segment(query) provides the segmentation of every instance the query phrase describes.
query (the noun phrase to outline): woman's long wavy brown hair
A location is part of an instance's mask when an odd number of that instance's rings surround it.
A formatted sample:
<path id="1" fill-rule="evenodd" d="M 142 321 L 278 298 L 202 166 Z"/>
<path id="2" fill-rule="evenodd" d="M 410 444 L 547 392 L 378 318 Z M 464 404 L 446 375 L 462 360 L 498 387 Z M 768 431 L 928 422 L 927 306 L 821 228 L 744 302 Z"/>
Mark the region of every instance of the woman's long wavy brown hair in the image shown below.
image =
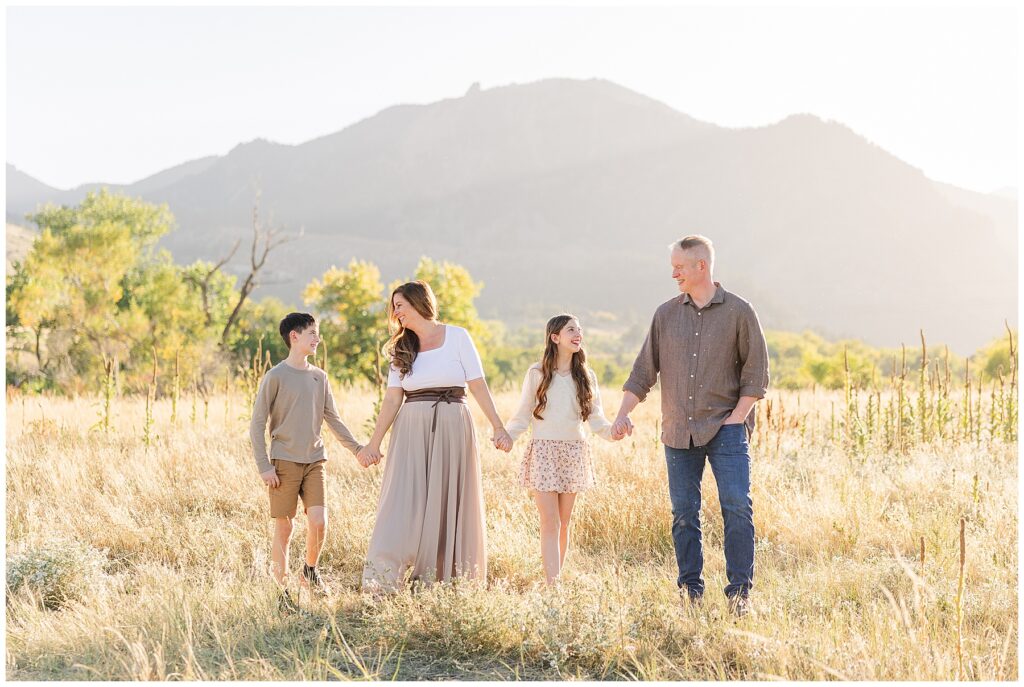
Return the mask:
<path id="1" fill-rule="evenodd" d="M 412 331 L 403 327 L 395 317 L 394 308 L 394 295 L 399 294 L 423 317 L 431 321 L 436 320 L 438 312 L 437 300 L 429 284 L 421 280 L 403 283 L 394 289 L 388 301 L 386 309 L 391 336 L 382 349 L 384 354 L 399 371 L 401 379 L 410 372 L 420 349 L 419 337 Z"/>
<path id="2" fill-rule="evenodd" d="M 546 407 L 548 390 L 552 381 L 556 366 L 558 345 L 552 341 L 552 335 L 559 334 L 569 321 L 576 318 L 570 314 L 563 314 L 551 318 L 546 324 L 546 341 L 541 366 L 542 378 L 536 394 L 537 403 L 532 415 L 538 419 L 543 419 L 542 413 Z M 583 421 L 587 420 L 592 411 L 593 392 L 586 366 L 586 354 L 583 347 L 572 355 L 570 371 L 576 387 L 577 397 Z"/>

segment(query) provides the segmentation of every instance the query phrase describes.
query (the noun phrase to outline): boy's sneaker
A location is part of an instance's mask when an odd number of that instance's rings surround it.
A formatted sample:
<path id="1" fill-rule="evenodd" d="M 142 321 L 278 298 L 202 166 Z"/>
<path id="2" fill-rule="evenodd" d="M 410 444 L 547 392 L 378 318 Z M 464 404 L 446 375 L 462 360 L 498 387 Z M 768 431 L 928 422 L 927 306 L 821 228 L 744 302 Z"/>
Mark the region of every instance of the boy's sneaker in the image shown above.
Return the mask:
<path id="1" fill-rule="evenodd" d="M 329 594 L 329 589 L 321 577 L 317 567 L 304 564 L 301 580 L 302 584 L 312 592 L 318 595 L 325 595 Z"/>
<path id="2" fill-rule="evenodd" d="M 278 600 L 278 607 L 281 612 L 296 612 L 299 608 L 295 601 L 288 590 L 284 588 Z"/>

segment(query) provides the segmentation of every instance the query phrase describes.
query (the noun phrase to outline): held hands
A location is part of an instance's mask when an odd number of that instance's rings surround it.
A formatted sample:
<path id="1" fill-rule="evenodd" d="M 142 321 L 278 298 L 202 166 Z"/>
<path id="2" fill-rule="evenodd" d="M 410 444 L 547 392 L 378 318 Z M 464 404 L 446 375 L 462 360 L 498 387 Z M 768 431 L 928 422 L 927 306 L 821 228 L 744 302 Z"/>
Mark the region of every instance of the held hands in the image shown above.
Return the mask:
<path id="1" fill-rule="evenodd" d="M 356 456 L 359 463 L 362 467 L 367 468 L 380 462 L 383 457 L 383 454 L 378 447 L 367 445 L 360 449 Z"/>
<path id="2" fill-rule="evenodd" d="M 631 436 L 633 431 L 634 426 L 628 416 L 619 416 L 614 422 L 612 426 L 612 436 L 613 440 L 618 441 L 629 435 Z"/>
<path id="3" fill-rule="evenodd" d="M 280 486 L 280 480 L 276 472 L 276 468 L 272 467 L 269 471 L 261 473 L 262 480 L 271 488 L 276 488 Z"/>
<path id="4" fill-rule="evenodd" d="M 514 442 L 508 432 L 503 426 L 495 430 L 494 435 L 491 440 L 497 449 L 507 453 L 510 452 Z"/>

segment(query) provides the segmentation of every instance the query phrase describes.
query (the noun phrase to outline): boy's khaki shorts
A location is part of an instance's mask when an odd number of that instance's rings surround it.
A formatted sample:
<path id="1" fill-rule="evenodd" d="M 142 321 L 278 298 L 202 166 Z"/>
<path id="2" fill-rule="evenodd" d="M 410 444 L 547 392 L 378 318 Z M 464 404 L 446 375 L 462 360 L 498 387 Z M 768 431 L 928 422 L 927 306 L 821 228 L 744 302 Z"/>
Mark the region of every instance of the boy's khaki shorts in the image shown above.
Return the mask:
<path id="1" fill-rule="evenodd" d="M 268 488 L 272 518 L 293 518 L 296 514 L 298 497 L 301 497 L 306 512 L 311 507 L 325 505 L 325 483 L 324 460 L 309 464 L 298 463 L 281 459 L 272 459 L 281 486 Z"/>

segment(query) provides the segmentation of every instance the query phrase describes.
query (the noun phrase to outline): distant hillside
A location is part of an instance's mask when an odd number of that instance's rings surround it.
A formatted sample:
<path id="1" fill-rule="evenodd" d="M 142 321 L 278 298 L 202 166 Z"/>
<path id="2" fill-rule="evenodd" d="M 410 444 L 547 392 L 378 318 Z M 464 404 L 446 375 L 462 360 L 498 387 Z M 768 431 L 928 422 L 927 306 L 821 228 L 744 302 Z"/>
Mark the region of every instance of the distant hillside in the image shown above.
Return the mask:
<path id="1" fill-rule="evenodd" d="M 841 124 L 802 114 L 760 128 L 728 129 L 698 121 L 649 98 L 606 81 L 551 80 L 479 91 L 427 105 L 393 107 L 336 133 L 294 147 L 260 140 L 237 146 L 228 155 L 191 162 L 124 188 L 126 192 L 170 205 L 181 226 L 163 242 L 181 262 L 218 256 L 247 231 L 255 191 L 260 188 L 265 216 L 306 236 L 274 256 L 272 284 L 262 290 L 298 304 L 303 286 L 330 266 L 358 256 L 380 264 L 386 280 L 408 275 L 421 254 L 459 261 L 485 282 L 482 313 L 510 321 L 537 321 L 557 310 L 614 312 L 622 322 L 646 322 L 657 303 L 673 296 L 666 244 L 695 230 L 713 237 L 719 250 L 717 275 L 724 285 L 753 301 L 766 327 L 781 329 L 813 328 L 831 336 L 855 336 L 879 345 L 917 341 L 918 328 L 966 353 L 998 333 L 1004 318 L 1016 322 L 1016 199 L 973 193 L 937 183 Z M 67 203 L 79 201 L 85 190 L 12 193 L 8 166 L 8 218 L 23 216 L 42 198 Z"/>
<path id="2" fill-rule="evenodd" d="M 61 191 L 49 186 L 25 173 L 8 163 L 6 167 L 6 206 L 8 223 L 23 224 L 25 220 L 24 215 L 35 209 L 38 204 L 62 195 Z"/>
<path id="3" fill-rule="evenodd" d="M 38 232 L 28 228 L 8 223 L 6 225 L 6 264 L 8 272 L 10 272 L 13 262 L 23 260 L 30 250 Z"/>

